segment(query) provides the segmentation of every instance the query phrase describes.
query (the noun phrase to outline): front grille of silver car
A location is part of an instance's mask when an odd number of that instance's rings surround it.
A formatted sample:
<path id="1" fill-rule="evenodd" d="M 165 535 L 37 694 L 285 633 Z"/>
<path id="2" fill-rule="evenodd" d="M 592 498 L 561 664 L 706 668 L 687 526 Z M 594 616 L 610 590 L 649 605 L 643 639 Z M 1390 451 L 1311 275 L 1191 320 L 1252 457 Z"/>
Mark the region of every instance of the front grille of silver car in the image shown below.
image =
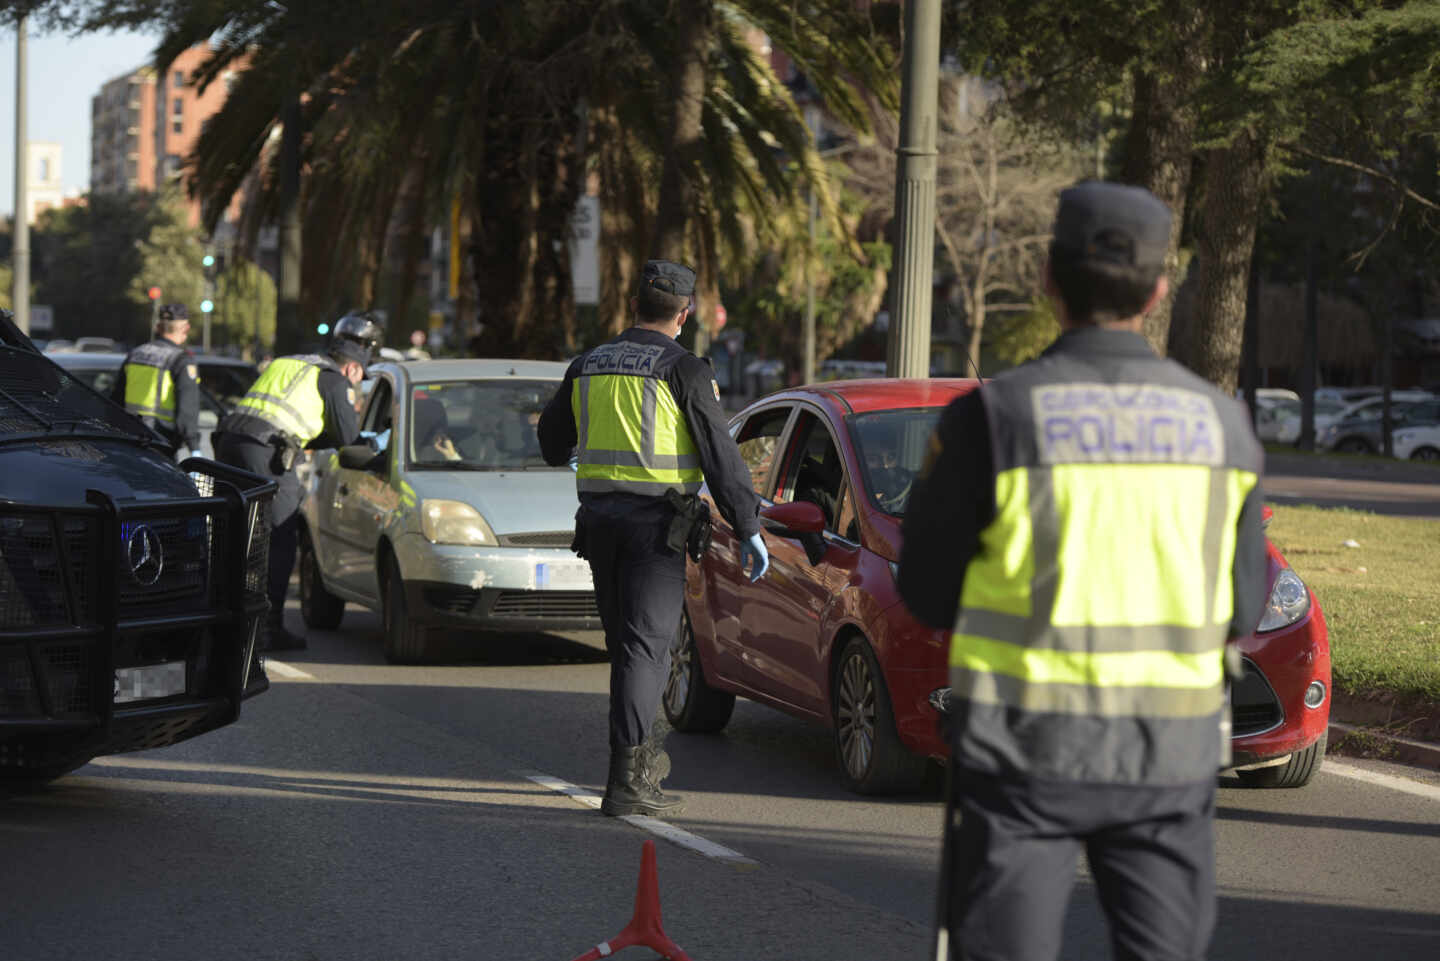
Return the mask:
<path id="1" fill-rule="evenodd" d="M 590 591 L 501 591 L 496 598 L 490 614 L 496 617 L 553 618 L 599 618 L 599 613 L 594 593 Z"/>
<path id="2" fill-rule="evenodd" d="M 568 548 L 574 540 L 574 531 L 554 531 L 552 532 L 539 532 L 499 535 L 500 546 L 511 547 L 560 548 Z"/>

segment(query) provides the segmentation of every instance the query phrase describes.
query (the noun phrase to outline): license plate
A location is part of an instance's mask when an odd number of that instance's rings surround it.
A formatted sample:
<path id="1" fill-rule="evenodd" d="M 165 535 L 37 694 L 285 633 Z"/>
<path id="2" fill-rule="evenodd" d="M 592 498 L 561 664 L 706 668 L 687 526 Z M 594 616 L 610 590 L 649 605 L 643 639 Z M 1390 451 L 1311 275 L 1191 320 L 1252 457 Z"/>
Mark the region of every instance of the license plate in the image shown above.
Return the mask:
<path id="1" fill-rule="evenodd" d="M 589 564 L 582 561 L 561 561 L 559 562 L 544 562 L 535 564 L 535 590 L 589 590 L 593 587 Z"/>
<path id="2" fill-rule="evenodd" d="M 115 671 L 114 703 L 118 704 L 142 700 L 165 697 L 186 693 L 186 662 L 178 661 L 140 667 L 120 668 Z"/>

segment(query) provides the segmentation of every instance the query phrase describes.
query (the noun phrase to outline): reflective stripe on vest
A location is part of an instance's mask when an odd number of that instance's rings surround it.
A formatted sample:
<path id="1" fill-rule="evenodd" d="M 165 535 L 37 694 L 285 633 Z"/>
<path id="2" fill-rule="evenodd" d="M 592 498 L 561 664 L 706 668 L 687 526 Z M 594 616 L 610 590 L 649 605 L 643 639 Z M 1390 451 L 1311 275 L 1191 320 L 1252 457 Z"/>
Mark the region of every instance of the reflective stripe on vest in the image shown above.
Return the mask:
<path id="1" fill-rule="evenodd" d="M 318 388 L 318 378 L 322 369 L 338 369 L 332 360 L 318 355 L 280 357 L 272 361 L 243 398 L 237 403 L 237 407 L 265 421 L 303 447 L 324 431 L 324 400 Z"/>
<path id="2" fill-rule="evenodd" d="M 183 349 L 177 346 L 149 343 L 136 348 L 127 356 L 124 366 L 125 382 L 125 409 L 137 416 L 173 425 L 176 419 L 176 398 L 174 378 L 170 368 L 175 358 L 183 353 Z"/>
<path id="3" fill-rule="evenodd" d="M 667 384 L 653 373 L 664 348 L 621 341 L 604 345 L 591 351 L 574 382 L 571 400 L 578 436 L 577 491 L 595 493 L 629 493 L 658 496 L 673 488 L 682 493 L 697 493 L 704 482 L 698 456 L 686 421 Z"/>
<path id="4" fill-rule="evenodd" d="M 1046 421 L 1038 401 L 1034 405 L 1034 462 L 997 470 L 995 517 L 981 535 L 980 550 L 967 567 L 950 652 L 950 679 L 965 727 L 957 746 L 962 765 L 1047 779 L 1111 783 L 1175 783 L 1214 777 L 1219 717 L 1223 704 L 1223 650 L 1233 610 L 1232 566 L 1238 513 L 1258 478 L 1254 472 L 1222 464 L 1223 430 L 1208 397 L 1190 393 L 1206 402 L 1187 438 L 1210 432 L 1208 444 L 1174 443 L 1173 423 L 1185 420 L 1167 407 L 1167 424 L 1148 438 L 1087 413 Z"/>

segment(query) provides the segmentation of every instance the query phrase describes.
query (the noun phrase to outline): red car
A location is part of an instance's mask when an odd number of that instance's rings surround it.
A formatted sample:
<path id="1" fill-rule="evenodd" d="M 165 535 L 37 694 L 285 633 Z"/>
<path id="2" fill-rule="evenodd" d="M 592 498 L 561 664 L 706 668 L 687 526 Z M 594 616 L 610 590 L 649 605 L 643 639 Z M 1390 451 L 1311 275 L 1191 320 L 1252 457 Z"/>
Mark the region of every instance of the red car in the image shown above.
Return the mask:
<path id="1" fill-rule="evenodd" d="M 938 724 L 947 695 L 948 632 L 932 629 L 911 617 L 894 584 L 904 508 L 930 434 L 945 404 L 978 386 L 974 379 L 884 380 L 834 382 L 787 390 L 757 400 L 732 419 L 731 428 L 761 496 L 771 562 L 769 574 L 753 585 L 741 574 L 735 533 L 717 516 L 713 541 L 701 563 L 688 568 L 685 616 L 674 644 L 663 705 L 672 726 L 684 732 L 715 732 L 726 726 L 738 694 L 831 727 L 843 780 L 858 793 L 915 790 L 924 779 L 928 758 L 942 759 L 949 753 Z M 1241 643 L 1246 674 L 1232 687 L 1234 760 L 1245 783 L 1295 787 L 1308 781 L 1321 762 L 1329 710 L 1330 665 L 1327 632 L 1318 601 L 1270 545 L 1270 600 L 1259 630 Z"/>

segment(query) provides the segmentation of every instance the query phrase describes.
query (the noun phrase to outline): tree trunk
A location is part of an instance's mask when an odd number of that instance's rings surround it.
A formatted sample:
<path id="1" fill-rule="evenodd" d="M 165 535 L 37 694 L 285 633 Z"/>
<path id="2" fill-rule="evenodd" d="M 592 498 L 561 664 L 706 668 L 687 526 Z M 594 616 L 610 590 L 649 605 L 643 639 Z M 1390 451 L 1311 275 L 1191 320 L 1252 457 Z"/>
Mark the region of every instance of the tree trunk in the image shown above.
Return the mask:
<path id="1" fill-rule="evenodd" d="M 297 96 L 287 100 L 282 109 L 282 131 L 279 161 L 281 188 L 279 283 L 277 287 L 277 318 L 275 351 L 277 356 L 295 352 L 302 342 L 309 339 L 309 333 L 301 330 L 300 304 L 301 292 L 302 235 L 300 193 L 302 153 L 302 117 L 299 98 Z"/>
<path id="2" fill-rule="evenodd" d="M 1120 178 L 1123 182 L 1147 188 L 1169 207 L 1173 214 L 1165 268 L 1171 282 L 1171 294 L 1145 317 L 1144 335 L 1162 357 L 1167 348 L 1174 295 L 1180 284 L 1178 251 L 1191 172 L 1196 117 L 1189 103 L 1189 94 L 1204 72 L 1197 44 L 1187 47 L 1170 72 L 1162 77 L 1153 72 L 1141 72 L 1136 76 L 1134 107 L 1126 140 L 1125 161 Z"/>
<path id="3" fill-rule="evenodd" d="M 1266 193 L 1266 140 L 1248 130 L 1226 147 L 1208 151 L 1203 198 L 1197 226 L 1197 247 L 1194 271 L 1195 310 L 1184 339 L 1176 345 L 1179 360 L 1230 395 L 1236 390 L 1243 341 L 1250 265 L 1261 204 Z"/>
<path id="4" fill-rule="evenodd" d="M 713 12 L 711 0 L 695 0 L 691 3 L 672 5 L 679 22 L 674 25 L 680 33 L 679 54 L 672 78 L 675 99 L 672 116 L 669 147 L 665 156 L 658 202 L 658 217 L 651 245 L 651 257 L 683 262 L 686 257 L 687 225 L 697 203 L 698 192 L 693 181 L 695 158 L 702 135 L 703 103 L 707 87 L 706 60 L 713 33 Z"/>

